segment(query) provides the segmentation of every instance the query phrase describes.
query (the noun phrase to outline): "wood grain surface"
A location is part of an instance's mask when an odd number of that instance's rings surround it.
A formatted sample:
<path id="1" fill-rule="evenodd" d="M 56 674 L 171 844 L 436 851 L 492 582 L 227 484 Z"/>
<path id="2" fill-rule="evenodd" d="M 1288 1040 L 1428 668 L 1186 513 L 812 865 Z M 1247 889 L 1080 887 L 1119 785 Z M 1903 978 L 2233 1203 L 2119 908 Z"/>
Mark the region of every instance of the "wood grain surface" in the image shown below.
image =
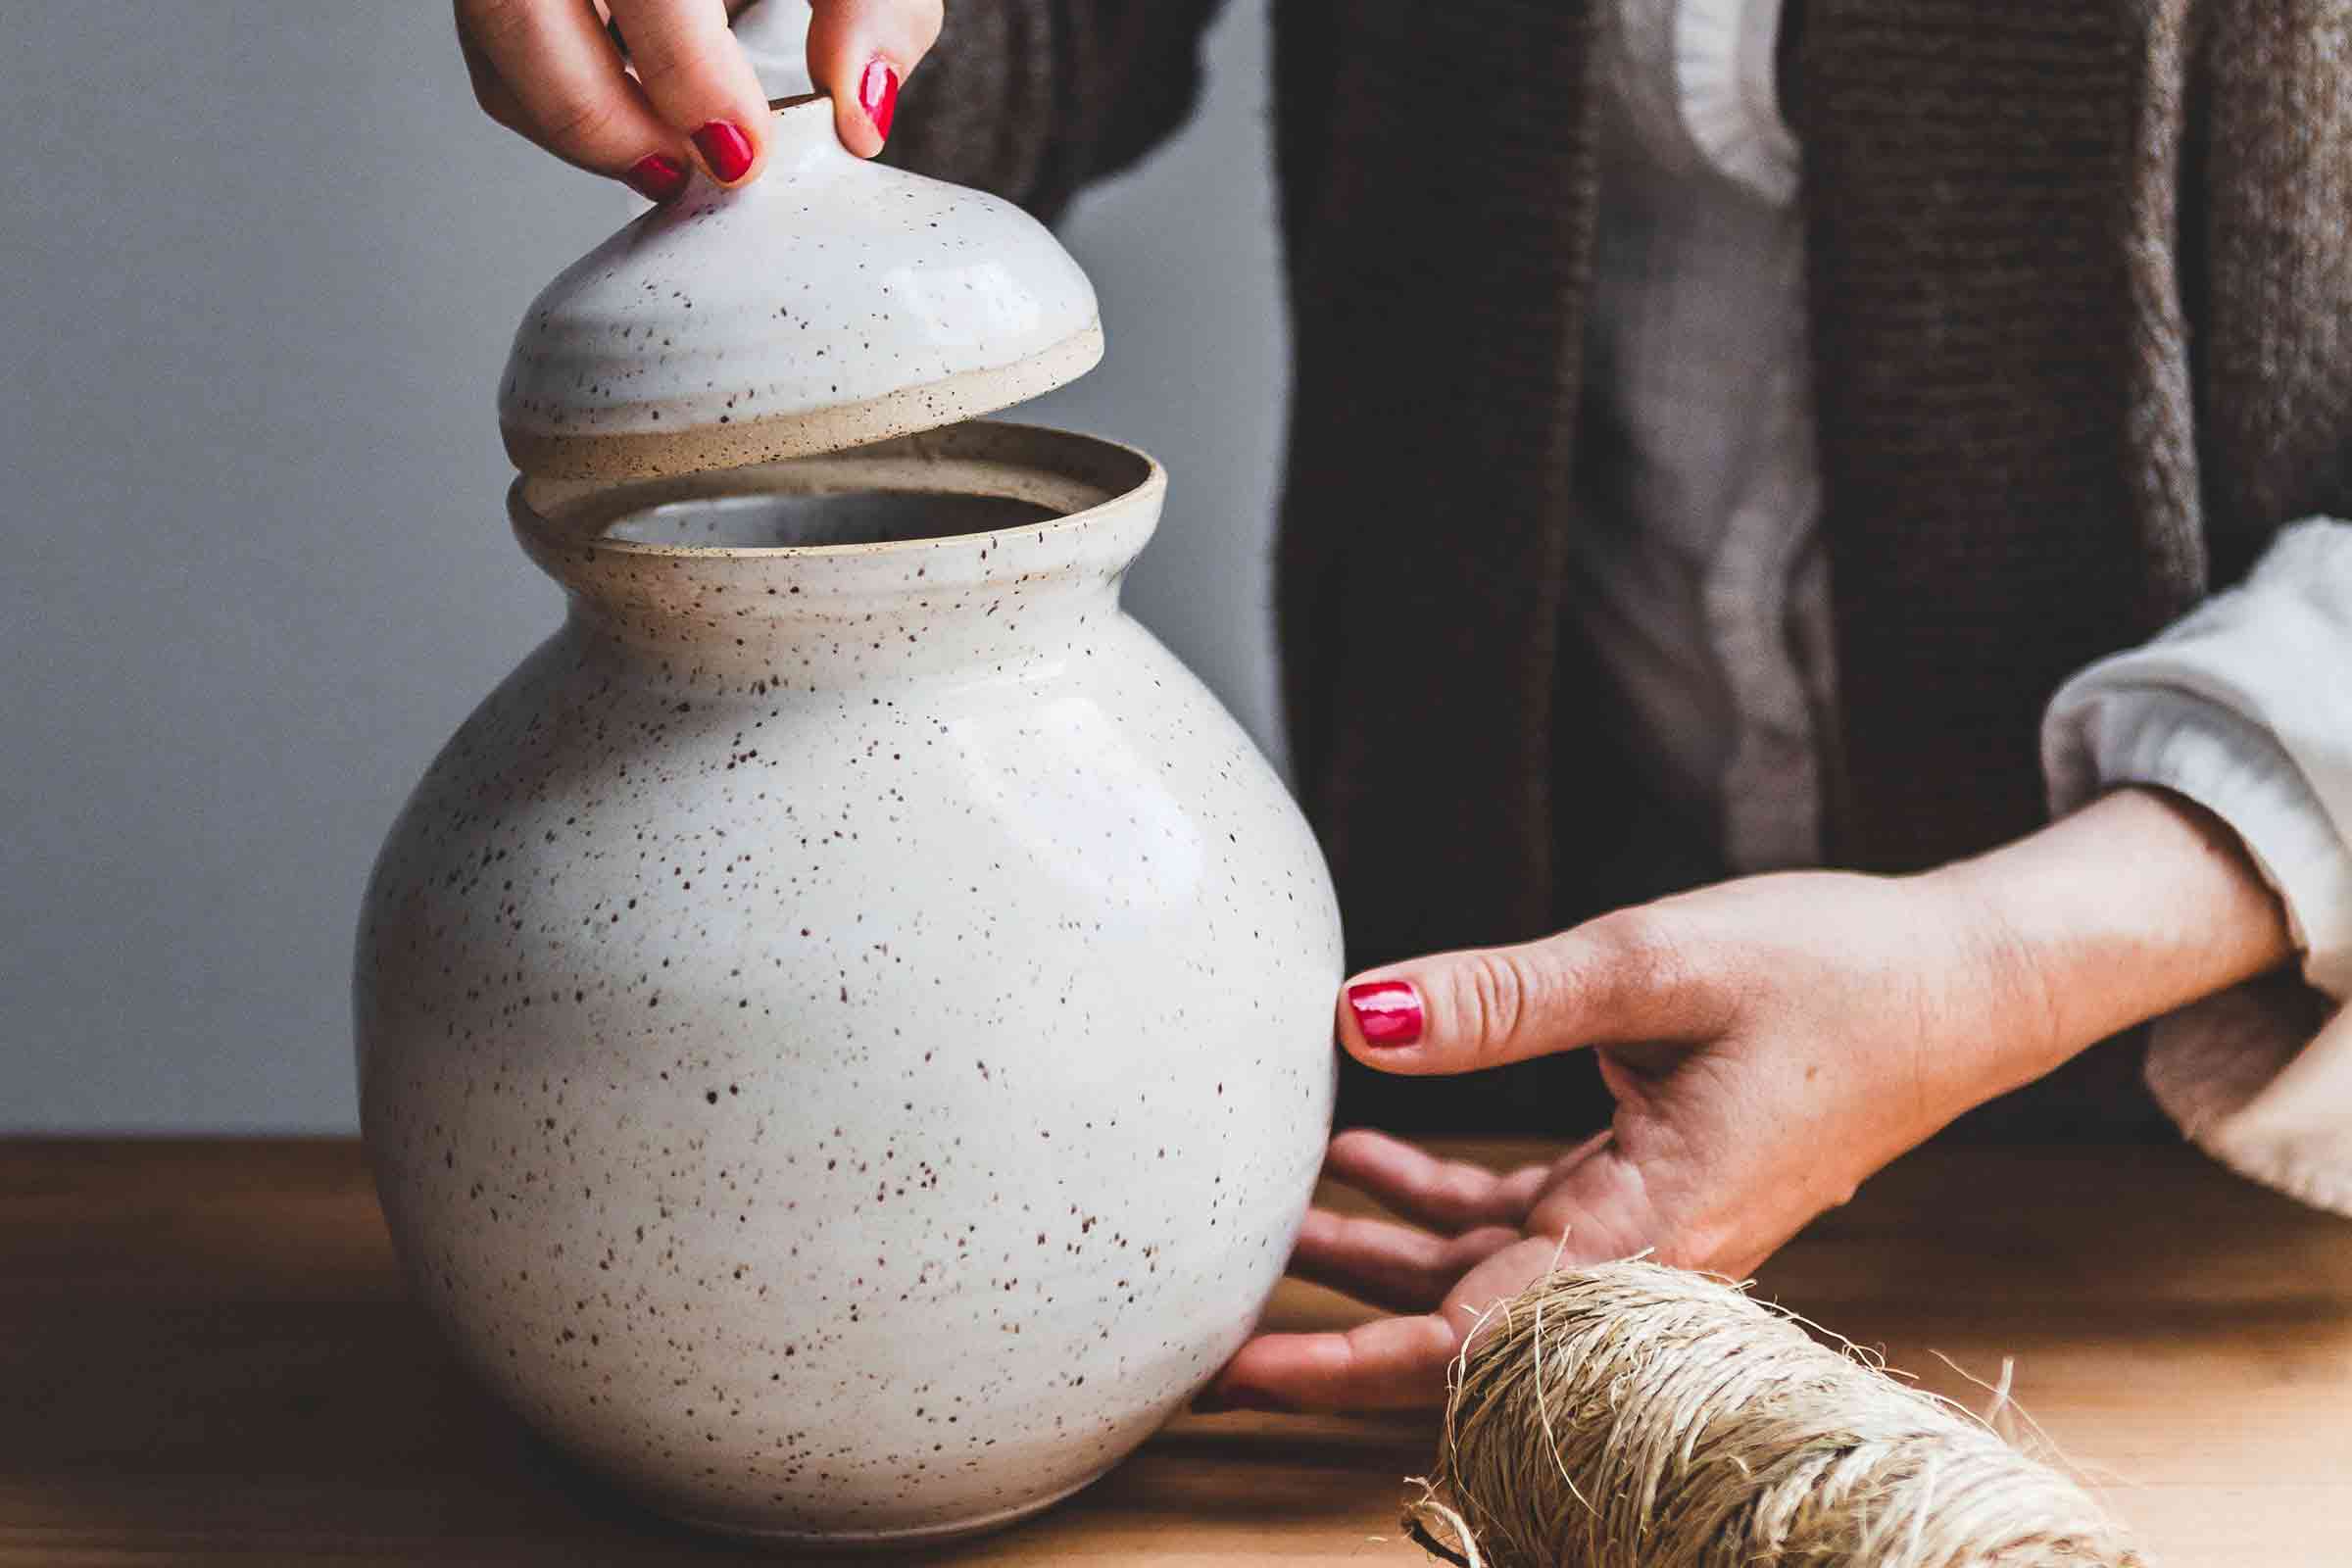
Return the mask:
<path id="1" fill-rule="evenodd" d="M 254 1562 L 591 1564 L 753 1560 L 762 1552 L 671 1530 L 568 1469 L 461 1376 L 406 1296 L 356 1147 L 343 1142 L 0 1142 L 0 1566 Z M 2015 1395 L 2077 1467 L 2097 1479 L 2167 1568 L 2352 1568 L 2352 1226 L 2244 1185 L 2180 1149 L 2016 1150 L 1954 1147 L 1914 1154 L 1784 1250 L 1758 1288 L 1942 1390 L 1983 1404 L 1962 1371 L 1991 1381 L 2012 1356 Z M 1238 1416 L 1179 1419 L 1107 1481 L 1031 1525 L 945 1555 L 954 1562 L 1411 1564 L 1429 1561 L 1397 1528 L 1401 1478 L 1428 1465 L 1435 1422 Z M 1325 1292 L 1286 1285 L 1271 1313 L 1282 1326 L 1346 1322 L 1358 1310 Z M 1488 1145 L 1480 1157 L 1525 1157 L 1530 1146 Z"/>

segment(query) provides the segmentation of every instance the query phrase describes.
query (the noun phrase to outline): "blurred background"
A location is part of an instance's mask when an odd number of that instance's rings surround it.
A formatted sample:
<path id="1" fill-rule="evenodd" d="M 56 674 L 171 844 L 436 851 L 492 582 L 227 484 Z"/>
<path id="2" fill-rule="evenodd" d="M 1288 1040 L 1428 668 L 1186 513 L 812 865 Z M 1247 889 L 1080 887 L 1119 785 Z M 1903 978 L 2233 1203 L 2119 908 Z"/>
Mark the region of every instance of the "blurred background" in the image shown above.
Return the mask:
<path id="1" fill-rule="evenodd" d="M 348 1131 L 357 1125 L 347 989 L 355 911 L 376 844 L 409 787 L 462 716 L 559 619 L 560 598 L 511 542 L 492 395 L 514 324 L 541 283 L 638 209 L 627 193 L 561 166 L 477 114 L 443 4 L 314 5 L 295 0 L 16 5 L 0 66 L 0 243 L 9 304 L 0 318 L 0 1130 Z M 1207 47 L 1208 93 L 1191 127 L 1137 172 L 1083 198 L 1061 233 L 1099 288 L 1110 347 L 1103 367 L 1020 416 L 1119 437 L 1152 451 L 1173 474 L 1165 524 L 1129 582 L 1128 604 L 1213 686 L 1278 762 L 1267 562 L 1288 354 L 1278 295 L 1268 144 L 1264 0 L 1230 0 Z"/>

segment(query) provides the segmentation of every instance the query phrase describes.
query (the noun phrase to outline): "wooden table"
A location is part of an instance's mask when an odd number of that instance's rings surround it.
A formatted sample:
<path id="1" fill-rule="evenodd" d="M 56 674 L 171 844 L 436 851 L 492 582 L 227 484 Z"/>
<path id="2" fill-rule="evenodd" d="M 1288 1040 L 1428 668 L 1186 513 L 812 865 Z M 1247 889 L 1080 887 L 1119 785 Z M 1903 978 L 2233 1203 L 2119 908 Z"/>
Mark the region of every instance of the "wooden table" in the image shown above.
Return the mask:
<path id="1" fill-rule="evenodd" d="M 247 1562 L 595 1564 L 757 1558 L 747 1547 L 694 1538 L 645 1517 L 567 1470 L 458 1373 L 404 1292 L 355 1146 L 339 1142 L 125 1142 L 0 1143 L 0 1566 Z M 2098 1476 L 2167 1568 L 2339 1568 L 2352 1563 L 2352 1227 L 2233 1180 L 2183 1150 L 1937 1150 L 1912 1156 L 1789 1247 L 1763 1276 L 1762 1290 L 1961 1397 L 1983 1397 L 1932 1351 L 1987 1380 L 2014 1355 L 2016 1396 L 2079 1466 Z M 1396 1526 L 1400 1478 L 1427 1466 L 1435 1430 L 1426 1419 L 1181 1418 L 1104 1483 L 1030 1526 L 952 1554 L 962 1562 L 1425 1563 Z M 1345 1321 L 1353 1309 L 1334 1296 L 1287 1285 L 1272 1314 L 1286 1326 Z"/>

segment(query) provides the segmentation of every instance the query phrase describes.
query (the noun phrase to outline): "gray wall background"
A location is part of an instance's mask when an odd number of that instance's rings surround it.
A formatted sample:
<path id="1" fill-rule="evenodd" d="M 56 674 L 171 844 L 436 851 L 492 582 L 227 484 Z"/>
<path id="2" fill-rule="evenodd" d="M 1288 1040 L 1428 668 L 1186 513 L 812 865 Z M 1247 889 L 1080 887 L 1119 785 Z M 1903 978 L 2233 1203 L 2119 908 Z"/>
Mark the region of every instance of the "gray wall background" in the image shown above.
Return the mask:
<path id="1" fill-rule="evenodd" d="M 500 509 L 508 476 L 490 400 L 513 323 L 542 281 L 634 211 L 625 197 L 521 144 L 477 116 L 440 4 L 318 5 L 287 0 L 12 5 L 0 82 L 0 1129 L 348 1130 L 356 1122 L 346 992 L 352 920 L 374 847 L 410 784 L 473 703 L 557 620 L 560 599 L 512 545 Z M 1163 531 L 1131 579 L 1129 603 L 1223 695 L 1263 745 L 1275 740 L 1266 557 L 1288 351 L 1277 298 L 1267 153 L 1264 0 L 1234 0 L 1209 43 L 1210 94 L 1193 127 L 1144 169 L 1085 200 L 1063 231 L 1100 290 L 1111 346 L 1103 368 L 1023 415 L 1141 443 L 1168 464 L 1174 480 Z"/>

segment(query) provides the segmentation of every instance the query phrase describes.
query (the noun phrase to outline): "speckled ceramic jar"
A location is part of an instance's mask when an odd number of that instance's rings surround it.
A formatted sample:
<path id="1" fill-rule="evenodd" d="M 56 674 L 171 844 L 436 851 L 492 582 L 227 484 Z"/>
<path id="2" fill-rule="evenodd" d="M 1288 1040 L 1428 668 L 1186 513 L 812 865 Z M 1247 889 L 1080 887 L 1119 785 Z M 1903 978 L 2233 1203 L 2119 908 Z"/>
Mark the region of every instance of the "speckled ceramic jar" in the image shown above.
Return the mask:
<path id="1" fill-rule="evenodd" d="M 423 1300 L 478 1374 L 552 1441 L 663 1511 L 716 1529 L 834 1543 L 952 1535 L 1011 1520 L 1086 1484 L 1141 1442 L 1237 1348 L 1284 1265 L 1324 1148 L 1334 1080 L 1330 1010 L 1343 960 L 1333 896 L 1315 844 L 1272 772 L 1212 697 L 1117 604 L 1119 579 L 1155 525 L 1165 479 L 1143 454 L 1081 436 L 979 423 L 835 456 L 620 488 L 523 480 L 510 507 L 525 550 L 567 588 L 569 618 L 465 722 L 393 827 L 366 898 L 355 985 L 366 1136 L 396 1241 Z"/>

